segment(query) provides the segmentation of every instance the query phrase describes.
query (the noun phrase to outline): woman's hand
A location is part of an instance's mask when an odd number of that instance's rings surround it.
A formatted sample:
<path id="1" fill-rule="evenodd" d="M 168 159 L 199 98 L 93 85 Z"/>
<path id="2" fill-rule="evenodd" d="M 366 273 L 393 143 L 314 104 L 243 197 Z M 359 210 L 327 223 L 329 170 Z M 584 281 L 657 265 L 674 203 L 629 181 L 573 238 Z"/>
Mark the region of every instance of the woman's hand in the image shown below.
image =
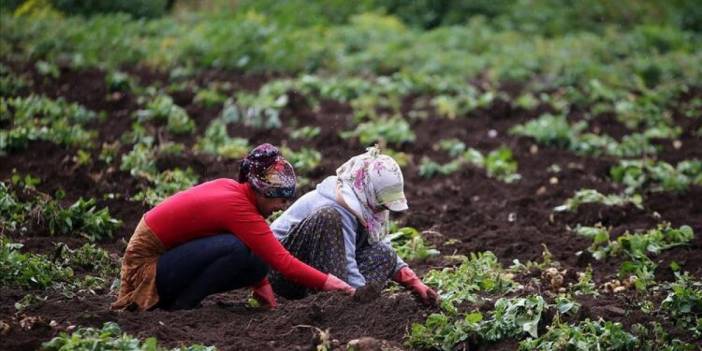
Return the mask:
<path id="1" fill-rule="evenodd" d="M 351 295 L 355 292 L 355 289 L 345 282 L 332 274 L 328 274 L 327 279 L 324 284 L 322 290 L 325 291 L 334 291 L 338 290 Z"/>
<path id="2" fill-rule="evenodd" d="M 253 288 L 253 298 L 257 300 L 261 305 L 270 309 L 274 309 L 277 305 L 274 293 L 273 292 L 272 287 L 265 277 L 261 282 L 251 288 Z"/>
<path id="3" fill-rule="evenodd" d="M 394 274 L 393 280 L 403 285 L 415 293 L 421 299 L 423 303 L 436 305 L 439 300 L 438 294 L 432 289 L 424 284 L 409 267 L 404 267 Z"/>

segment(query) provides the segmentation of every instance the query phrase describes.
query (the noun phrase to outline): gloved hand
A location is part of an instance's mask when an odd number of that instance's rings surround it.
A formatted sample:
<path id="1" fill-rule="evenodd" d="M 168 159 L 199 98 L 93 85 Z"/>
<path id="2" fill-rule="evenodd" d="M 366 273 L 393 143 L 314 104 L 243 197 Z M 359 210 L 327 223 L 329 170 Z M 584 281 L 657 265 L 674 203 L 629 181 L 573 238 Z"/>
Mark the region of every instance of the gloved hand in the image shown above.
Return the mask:
<path id="1" fill-rule="evenodd" d="M 257 300 L 261 305 L 270 309 L 273 309 L 277 306 L 275 297 L 273 292 L 272 287 L 266 277 L 262 281 L 252 286 L 253 292 L 253 298 Z"/>
<path id="2" fill-rule="evenodd" d="M 345 282 L 332 274 L 328 274 L 327 279 L 324 284 L 322 288 L 323 291 L 332 291 L 339 290 L 352 295 L 355 291 L 355 289 Z"/>
<path id="3" fill-rule="evenodd" d="M 438 294 L 432 289 L 425 285 L 409 267 L 405 266 L 395 273 L 393 280 L 399 283 L 412 291 L 419 296 L 422 301 L 427 304 L 435 304 L 438 302 L 439 298 Z"/>

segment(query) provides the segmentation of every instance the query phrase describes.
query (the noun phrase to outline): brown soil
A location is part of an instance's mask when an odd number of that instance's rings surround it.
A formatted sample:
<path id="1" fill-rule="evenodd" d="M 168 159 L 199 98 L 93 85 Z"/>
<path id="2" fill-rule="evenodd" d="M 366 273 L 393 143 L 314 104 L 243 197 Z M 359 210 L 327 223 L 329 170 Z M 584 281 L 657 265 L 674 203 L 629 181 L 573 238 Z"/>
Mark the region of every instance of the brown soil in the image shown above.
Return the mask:
<path id="1" fill-rule="evenodd" d="M 673 280 L 668 264 L 674 260 L 698 279 L 702 274 L 702 188 L 694 187 L 684 194 L 656 193 L 646 194 L 644 208 L 584 205 L 575 213 L 553 215 L 552 209 L 583 187 L 609 193 L 623 190 L 609 179 L 608 172 L 615 159 L 583 157 L 555 148 L 534 147 L 533 141 L 508 135 L 509 127 L 540 115 L 547 108 L 525 111 L 498 100 L 489 108 L 477 110 L 465 118 L 450 120 L 434 116 L 411 122 L 417 142 L 394 147 L 413 156 L 413 163 L 404 168 L 406 191 L 411 210 L 395 218 L 402 224 L 439 233 L 427 237 L 445 255 L 491 250 L 508 266 L 515 260 L 539 260 L 545 245 L 564 268 L 579 272 L 591 263 L 598 285 L 616 276 L 621 259 L 600 262 L 576 253 L 587 248 L 590 242 L 567 231 L 566 226 L 602 224 L 612 227 L 615 234 L 649 228 L 664 219 L 676 226 L 690 224 L 697 234 L 692 244 L 661 253 L 657 279 Z M 248 292 L 238 291 L 208 298 L 200 309 L 176 312 L 118 313 L 107 308 L 114 297 L 108 294 L 69 299 L 51 293 L 48 300 L 17 315 L 12 304 L 28 292 L 1 287 L 0 292 L 0 319 L 10 323 L 11 331 L 0 338 L 0 350 L 31 350 L 72 325 L 99 326 L 106 321 L 115 321 L 127 332 L 143 337 L 154 336 L 169 346 L 193 343 L 212 344 L 224 350 L 280 349 L 313 349 L 319 333 L 328 329 L 337 346 L 367 335 L 399 347 L 412 322 L 421 322 L 434 309 L 420 304 L 407 292 L 392 294 L 371 292 L 360 301 L 338 294 L 318 294 L 299 301 L 280 301 L 275 311 L 251 310 L 244 305 Z M 119 169 L 117 164 L 108 165 L 96 160 L 92 165 L 78 167 L 72 159 L 76 151 L 44 142 L 32 142 L 27 150 L 0 157 L 0 179 L 8 180 L 14 170 L 43 179 L 37 190 L 51 194 L 62 188 L 66 193 L 66 205 L 81 197 L 94 197 L 124 224 L 114 238 L 99 244 L 119 256 L 146 206 L 128 200 L 138 189 L 139 181 Z M 364 145 L 338 137 L 338 132 L 353 126 L 350 106 L 332 101 L 323 101 L 319 110 L 313 110 L 302 97 L 291 94 L 291 104 L 283 112 L 284 129 L 263 131 L 231 124 L 229 135 L 247 137 L 252 145 L 265 142 L 315 148 L 323 154 L 322 164 L 309 175 L 313 184 L 331 174 L 346 159 L 363 151 Z M 8 65 L 31 76 L 35 92 L 78 102 L 95 111 L 105 111 L 107 120 L 93 126 L 99 133 L 99 141 L 113 142 L 130 129 L 132 113 L 139 108 L 135 96 L 127 93 L 108 99 L 103 72 L 63 70 L 57 81 L 37 75 L 32 66 Z M 513 150 L 523 180 L 510 185 L 488 177 L 482 169 L 468 167 L 450 176 L 425 179 L 418 176 L 417 169 L 422 155 L 445 163 L 449 158 L 431 148 L 438 139 L 457 137 L 467 145 L 486 152 L 505 144 Z M 597 298 L 580 297 L 583 317 L 602 317 L 629 325 L 656 319 L 643 313 L 631 302 L 636 293 L 631 291 L 618 295 L 607 295 Z M 221 177 L 236 177 L 238 162 L 187 153 L 159 160 L 159 168 L 191 166 L 203 181 Z M 214 80 L 231 82 L 233 91 L 258 89 L 270 77 L 241 75 L 229 72 L 209 71 L 197 75 L 194 82 L 201 87 Z M 678 150 L 664 142 L 660 157 L 669 162 L 702 157 L 702 139 L 686 131 L 681 138 L 684 146 Z M 24 243 L 27 251 L 47 253 L 54 249 L 53 242 L 65 242 L 73 247 L 81 244 L 76 238 L 47 236 L 39 232 L 22 236 L 10 233 L 13 240 Z M 200 134 L 220 110 L 193 103 L 193 93 L 187 91 L 173 95 L 195 121 Z M 287 138 L 292 124 L 321 126 L 322 134 L 307 143 Z M 166 74 L 135 67 L 126 71 L 138 77 L 141 85 L 168 86 Z M 625 131 L 613 118 L 604 116 L 596 127 L 619 138 Z M 451 263 L 437 258 L 412 265 L 419 274 Z M 513 350 L 517 344 L 511 339 L 495 345 L 480 346 L 485 350 Z M 26 316 L 38 316 L 41 320 L 30 330 L 23 330 L 18 322 Z M 195 137 L 173 138 L 192 147 Z M 414 97 L 403 102 L 404 113 L 413 107 Z M 553 164 L 561 167 L 559 174 L 546 171 Z M 676 115 L 676 119 L 687 126 L 693 122 Z M 496 130 L 497 136 L 492 138 L 487 131 Z M 47 325 L 52 320 L 59 324 L 54 328 Z M 115 194 L 110 200 L 103 197 L 107 193 Z M 691 342 L 689 334 L 681 336 Z"/>

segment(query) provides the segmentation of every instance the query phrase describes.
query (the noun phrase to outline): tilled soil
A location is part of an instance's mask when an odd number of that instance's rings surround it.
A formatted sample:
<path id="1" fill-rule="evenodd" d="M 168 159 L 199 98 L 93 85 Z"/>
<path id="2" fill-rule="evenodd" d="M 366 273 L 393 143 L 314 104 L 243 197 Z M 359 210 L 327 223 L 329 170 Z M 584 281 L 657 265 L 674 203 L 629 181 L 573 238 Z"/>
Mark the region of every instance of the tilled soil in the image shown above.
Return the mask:
<path id="1" fill-rule="evenodd" d="M 514 260 L 538 260 L 546 246 L 566 270 L 581 271 L 591 264 L 597 285 L 615 277 L 621 260 L 596 261 L 586 255 L 575 255 L 589 246 L 589 240 L 573 235 L 566 226 L 602 224 L 613 228 L 614 235 L 650 228 L 661 221 L 669 221 L 675 226 L 690 225 L 697 234 L 691 245 L 671 249 L 659 255 L 658 280 L 673 280 L 673 274 L 667 265 L 674 260 L 698 279 L 702 274 L 702 187 L 692 187 L 686 194 L 656 193 L 645 194 L 644 208 L 583 205 L 576 213 L 554 214 L 553 209 L 581 188 L 593 188 L 609 194 L 623 190 L 609 179 L 609 168 L 616 163 L 616 159 L 582 157 L 563 150 L 536 146 L 532 141 L 507 134 L 510 127 L 538 116 L 546 107 L 530 111 L 514 108 L 500 100 L 489 107 L 472 112 L 468 117 L 449 120 L 430 113 L 430 118 L 411 121 L 417 142 L 393 147 L 413 156 L 413 163 L 404 168 L 409 211 L 395 218 L 402 224 L 430 231 L 426 238 L 445 255 L 491 250 L 507 266 Z M 314 349 L 322 332 L 329 332 L 336 348 L 364 335 L 386 341 L 388 345 L 399 347 L 412 323 L 421 321 L 436 308 L 421 305 L 408 292 L 389 293 L 357 299 L 339 294 L 321 293 L 298 301 L 279 300 L 279 307 L 271 312 L 244 307 L 248 292 L 240 291 L 209 297 L 199 309 L 178 312 L 156 311 L 141 313 L 109 311 L 108 306 L 115 297 L 106 292 L 71 299 L 50 295 L 48 300 L 17 314 L 12 304 L 28 292 L 0 288 L 0 319 L 10 323 L 9 333 L 0 337 L 0 350 L 32 350 L 71 325 L 100 326 L 107 321 L 115 321 L 127 332 L 142 337 L 154 336 L 167 346 L 196 343 L 215 345 L 223 350 Z M 117 257 L 121 255 L 138 220 L 148 207 L 129 200 L 141 184 L 124 171 L 96 160 L 90 167 L 76 165 L 72 158 L 76 151 L 45 142 L 32 142 L 27 150 L 0 157 L 0 179 L 8 180 L 14 170 L 43 179 L 37 190 L 51 194 L 62 188 L 66 193 L 66 205 L 81 197 L 94 197 L 124 224 L 115 237 L 99 244 Z M 249 138 L 251 146 L 264 142 L 294 147 L 308 146 L 323 154 L 322 164 L 308 176 L 314 184 L 335 171 L 350 156 L 363 152 L 365 146 L 339 137 L 337 132 L 352 128 L 352 110 L 348 105 L 324 100 L 316 111 L 301 97 L 291 92 L 291 103 L 283 112 L 284 129 L 263 131 L 230 124 L 229 135 Z M 63 69 L 58 81 L 38 75 L 30 65 L 7 64 L 33 78 L 32 91 L 81 103 L 91 110 L 107 112 L 106 122 L 93 124 L 101 142 L 112 142 L 131 129 L 131 114 L 139 108 L 135 96 L 128 93 L 109 94 L 104 86 L 104 73 L 98 70 L 78 71 Z M 510 185 L 488 177 L 482 169 L 467 167 L 452 175 L 427 179 L 418 176 L 418 165 L 422 155 L 446 163 L 448 156 L 431 148 L 437 140 L 454 137 L 485 153 L 504 144 L 513 150 L 523 180 Z M 604 318 L 629 324 L 654 320 L 633 306 L 634 290 L 622 294 L 580 299 L 582 318 Z M 193 168 L 203 181 L 223 177 L 237 178 L 238 162 L 188 153 L 158 160 L 161 169 L 176 166 Z M 702 139 L 691 134 L 701 123 L 675 114 L 676 122 L 686 126 L 680 149 L 674 149 L 670 141 L 660 141 L 662 159 L 672 163 L 683 159 L 702 158 Z M 196 76 L 200 86 L 214 80 L 231 82 L 233 90 L 256 90 L 272 76 L 251 76 L 229 72 L 208 71 Z M 82 240 L 68 237 L 52 237 L 38 231 L 25 236 L 11 235 L 13 240 L 24 243 L 27 251 L 49 253 L 59 241 L 77 248 Z M 185 108 L 197 124 L 197 134 L 201 134 L 220 110 L 194 104 L 192 90 L 173 94 L 176 102 Z M 307 142 L 287 138 L 292 125 L 322 127 L 321 135 Z M 167 75 L 143 68 L 128 69 L 143 84 L 167 85 Z M 591 125 L 618 138 L 626 132 L 615 119 L 606 116 Z M 425 262 L 411 264 L 419 274 L 452 263 L 434 257 Z M 478 349 L 514 350 L 516 342 L 510 340 Z M 29 331 L 20 326 L 20 320 L 38 317 Z M 195 143 L 195 136 L 174 138 L 190 147 Z M 690 337 L 662 321 L 669 330 L 691 342 Z M 414 96 L 403 102 L 403 113 L 414 105 Z M 546 169 L 557 164 L 562 171 L 553 174 Z M 129 146 L 122 146 L 121 153 L 129 152 Z M 110 200 L 103 197 L 107 193 L 115 194 Z M 312 184 L 299 192 L 310 191 Z"/>

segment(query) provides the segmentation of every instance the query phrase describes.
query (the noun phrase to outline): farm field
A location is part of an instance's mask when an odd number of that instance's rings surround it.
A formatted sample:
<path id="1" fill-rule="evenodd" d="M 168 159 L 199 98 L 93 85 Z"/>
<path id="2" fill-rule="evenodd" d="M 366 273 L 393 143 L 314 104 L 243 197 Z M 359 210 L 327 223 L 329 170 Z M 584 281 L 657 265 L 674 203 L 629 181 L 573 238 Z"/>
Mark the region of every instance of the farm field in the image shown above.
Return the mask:
<path id="1" fill-rule="evenodd" d="M 388 349 L 545 350 L 698 350 L 702 348 L 702 49 L 702 16 L 693 2 L 676 2 L 661 8 L 654 2 L 623 1 L 620 7 L 593 0 L 605 12 L 579 12 L 550 1 L 512 2 L 447 10 L 433 22 L 394 2 L 360 2 L 356 7 L 338 2 L 292 2 L 278 10 L 267 2 L 245 2 L 229 12 L 179 7 L 159 18 L 135 19 L 121 13 L 73 17 L 68 10 L 47 5 L 21 6 L 0 15 L 0 350 L 78 350 L 99 339 L 102 346 L 130 338 L 133 349 L 148 349 L 155 342 L 165 349 L 274 350 Z M 326 292 L 290 302 L 279 296 L 279 306 L 270 312 L 250 306 L 246 289 L 209 297 L 200 308 L 184 311 L 114 312 L 109 309 L 117 294 L 120 259 L 142 214 L 168 196 L 198 183 L 222 177 L 236 178 L 240 159 L 254 146 L 266 142 L 280 146 L 298 173 L 298 195 L 306 193 L 352 156 L 377 143 L 401 164 L 410 211 L 392 217 L 394 248 L 442 298 L 440 306 L 424 306 L 408 292 L 392 283 L 370 300 Z M 518 16 L 526 5 L 543 16 Z"/>

